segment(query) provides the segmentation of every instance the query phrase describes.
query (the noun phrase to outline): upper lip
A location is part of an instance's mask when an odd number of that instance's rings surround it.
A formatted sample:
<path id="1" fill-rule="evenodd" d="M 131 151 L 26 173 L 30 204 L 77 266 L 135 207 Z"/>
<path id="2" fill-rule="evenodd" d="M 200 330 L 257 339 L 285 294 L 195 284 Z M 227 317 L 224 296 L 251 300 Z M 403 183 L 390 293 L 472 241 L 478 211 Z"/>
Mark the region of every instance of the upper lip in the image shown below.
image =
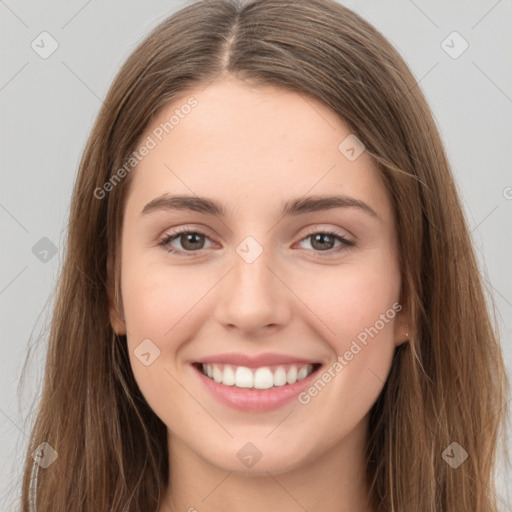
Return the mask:
<path id="1" fill-rule="evenodd" d="M 195 362 L 199 363 L 210 364 L 230 364 L 236 366 L 242 366 L 254 368 L 259 367 L 289 364 L 300 364 L 305 365 L 318 363 L 318 361 L 310 360 L 289 355 L 274 353 L 265 353 L 253 356 L 237 353 L 227 353 L 223 354 L 219 354 L 202 358 Z"/>

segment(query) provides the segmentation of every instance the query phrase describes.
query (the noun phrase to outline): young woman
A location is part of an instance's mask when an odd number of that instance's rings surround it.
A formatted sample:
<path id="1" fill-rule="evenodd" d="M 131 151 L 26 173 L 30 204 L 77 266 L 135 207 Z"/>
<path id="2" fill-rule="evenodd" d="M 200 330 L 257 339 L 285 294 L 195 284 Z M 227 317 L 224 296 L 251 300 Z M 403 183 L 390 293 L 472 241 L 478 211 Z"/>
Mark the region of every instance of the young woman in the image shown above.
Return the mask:
<path id="1" fill-rule="evenodd" d="M 73 195 L 67 246 L 50 336 L 42 398 L 26 458 L 22 511 L 247 511 L 496 512 L 493 476 L 498 443 L 507 412 L 507 380 L 496 330 L 491 321 L 468 229 L 442 144 L 426 101 L 404 61 L 379 32 L 350 10 L 330 0 L 252 1 L 207 0 L 193 3 L 161 23 L 130 56 L 111 86 L 85 149 Z"/>

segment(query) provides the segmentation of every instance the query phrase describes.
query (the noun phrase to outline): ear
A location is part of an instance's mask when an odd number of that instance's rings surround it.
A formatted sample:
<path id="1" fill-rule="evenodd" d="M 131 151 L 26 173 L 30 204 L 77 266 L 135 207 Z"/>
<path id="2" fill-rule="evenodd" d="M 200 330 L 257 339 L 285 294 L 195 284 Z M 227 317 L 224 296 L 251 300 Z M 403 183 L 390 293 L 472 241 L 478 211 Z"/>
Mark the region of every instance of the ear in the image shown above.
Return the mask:
<path id="1" fill-rule="evenodd" d="M 400 303 L 402 309 L 398 310 L 398 304 L 396 309 L 398 311 L 397 315 L 394 327 L 394 343 L 396 347 L 406 342 L 410 342 L 411 330 L 411 326 L 409 310 L 408 305 Z"/>
<path id="2" fill-rule="evenodd" d="M 112 254 L 109 254 L 107 260 L 107 289 L 109 305 L 109 311 L 110 321 L 113 329 L 118 335 L 122 335 L 126 334 L 126 324 L 122 312 L 118 311 L 121 305 L 116 303 L 115 292 L 115 283 L 114 264 Z"/>

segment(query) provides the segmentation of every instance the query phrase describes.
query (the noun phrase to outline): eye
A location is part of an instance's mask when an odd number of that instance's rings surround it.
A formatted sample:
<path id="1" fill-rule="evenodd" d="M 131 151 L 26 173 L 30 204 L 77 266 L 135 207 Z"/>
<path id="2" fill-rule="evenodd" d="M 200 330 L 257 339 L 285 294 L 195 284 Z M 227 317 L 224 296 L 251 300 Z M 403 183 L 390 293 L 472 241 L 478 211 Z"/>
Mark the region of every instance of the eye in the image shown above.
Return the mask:
<path id="1" fill-rule="evenodd" d="M 184 254 L 188 256 L 193 254 L 186 254 L 196 252 L 204 248 L 204 240 L 208 238 L 206 234 L 196 230 L 184 229 L 180 230 L 177 230 L 170 234 L 166 234 L 163 239 L 159 243 L 159 245 L 164 247 L 168 252 L 180 255 Z M 184 250 L 177 249 L 170 244 L 177 240 L 181 243 Z"/>
<path id="2" fill-rule="evenodd" d="M 349 240 L 342 235 L 333 231 L 313 231 L 300 241 L 302 242 L 310 240 L 310 244 L 315 252 L 325 253 L 328 255 L 342 252 L 355 245 L 355 242 Z M 335 244 L 337 240 L 341 243 L 336 247 Z"/>
<path id="3" fill-rule="evenodd" d="M 167 252 L 179 255 L 192 256 L 197 252 L 204 248 L 205 240 L 210 238 L 200 231 L 184 228 L 167 234 L 162 238 L 158 245 L 166 249 Z M 340 253 L 355 245 L 355 243 L 347 239 L 342 235 L 333 231 L 313 231 L 301 240 L 301 243 L 308 240 L 311 240 L 310 244 L 314 252 L 330 255 L 334 253 Z M 177 240 L 182 244 L 182 249 L 176 247 L 171 244 Z M 339 243 L 338 247 L 335 245 L 337 240 Z"/>

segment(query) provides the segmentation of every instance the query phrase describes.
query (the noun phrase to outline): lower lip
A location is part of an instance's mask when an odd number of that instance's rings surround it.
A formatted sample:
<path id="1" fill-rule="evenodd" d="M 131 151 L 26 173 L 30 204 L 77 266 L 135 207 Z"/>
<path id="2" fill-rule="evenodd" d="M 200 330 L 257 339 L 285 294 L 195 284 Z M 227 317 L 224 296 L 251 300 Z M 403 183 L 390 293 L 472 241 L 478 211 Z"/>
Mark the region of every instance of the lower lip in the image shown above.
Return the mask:
<path id="1" fill-rule="evenodd" d="M 201 370 L 195 366 L 192 367 L 208 390 L 218 401 L 233 408 L 245 411 L 262 412 L 276 409 L 291 401 L 299 395 L 303 390 L 309 386 L 321 367 L 318 368 L 307 377 L 295 383 L 264 390 L 248 389 L 238 388 L 234 386 L 227 386 L 216 382 L 203 374 Z"/>

